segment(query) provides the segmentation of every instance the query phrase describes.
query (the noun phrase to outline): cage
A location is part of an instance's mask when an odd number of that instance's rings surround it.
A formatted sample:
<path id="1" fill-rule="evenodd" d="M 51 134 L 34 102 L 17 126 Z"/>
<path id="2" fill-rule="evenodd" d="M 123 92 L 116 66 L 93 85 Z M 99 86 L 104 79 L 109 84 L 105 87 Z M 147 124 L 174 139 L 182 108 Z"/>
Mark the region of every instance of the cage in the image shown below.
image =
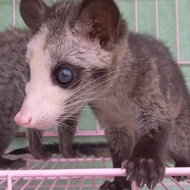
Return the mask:
<path id="1" fill-rule="evenodd" d="M 67 190 L 85 190 L 96 189 L 107 179 L 113 179 L 114 176 L 120 176 L 125 175 L 125 171 L 120 169 L 112 169 L 111 158 L 99 157 L 97 158 L 93 156 L 88 157 L 84 156 L 81 158 L 66 159 L 56 155 L 46 162 L 39 160 L 35 160 L 30 156 L 26 156 L 27 162 L 27 166 L 18 170 L 0 170 L 0 189 L 15 190 L 33 189 L 52 190 L 64 189 Z M 163 41 L 170 49 L 185 77 L 189 88 L 190 88 L 190 18 L 190 0 L 117 0 L 118 5 L 125 18 L 127 19 L 130 30 L 150 34 Z M 84 110 L 80 119 L 78 129 L 76 135 L 76 141 L 81 142 L 90 142 L 105 141 L 103 132 L 88 106 Z M 0 0 L 0 32 L 11 27 L 23 27 L 24 25 L 18 10 L 20 0 Z M 170 189 L 174 190 L 181 189 L 190 189 L 190 179 L 182 182 L 178 182 L 171 176 L 185 175 L 190 176 L 190 168 L 172 168 L 167 167 L 164 181 L 158 184 L 155 189 Z M 24 137 L 16 137 L 9 147 L 10 150 L 21 147 L 27 144 L 27 135 L 24 129 L 20 129 L 19 134 L 24 134 Z M 56 130 L 49 130 L 44 133 L 45 141 L 49 142 L 52 141 L 57 142 L 57 134 Z M 138 189 L 134 181 L 132 185 L 134 190 Z M 56 0 L 45 0 L 49 4 L 53 3 Z M 145 186 L 143 189 L 147 189 Z"/>

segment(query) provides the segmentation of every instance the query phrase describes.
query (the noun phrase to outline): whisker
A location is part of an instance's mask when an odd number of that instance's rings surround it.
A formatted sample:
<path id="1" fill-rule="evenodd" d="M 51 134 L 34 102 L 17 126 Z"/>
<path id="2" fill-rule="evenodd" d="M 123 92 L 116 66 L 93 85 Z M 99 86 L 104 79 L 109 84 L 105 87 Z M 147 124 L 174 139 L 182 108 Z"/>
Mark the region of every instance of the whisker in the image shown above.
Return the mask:
<path id="1" fill-rule="evenodd" d="M 62 122 L 56 122 L 58 129 L 59 127 L 62 131 L 62 127 L 66 128 L 67 129 L 73 133 L 75 133 L 75 130 L 73 128 L 66 124 Z"/>
<path id="2" fill-rule="evenodd" d="M 18 109 L 16 108 L 15 110 L 15 107 L 11 106 L 12 110 L 16 112 L 20 111 L 19 110 L 19 107 Z"/>
<path id="3" fill-rule="evenodd" d="M 21 105 L 23 104 L 19 102 L 9 95 L 8 96 L 8 97 L 18 104 Z"/>
<path id="4" fill-rule="evenodd" d="M 64 125 L 64 127 L 67 127 L 71 129 L 73 128 L 71 127 L 64 122 L 67 120 L 62 120 L 64 121 L 56 121 L 56 123 L 54 124 L 59 125 L 58 128 L 60 125 Z"/>
<path id="5" fill-rule="evenodd" d="M 91 92 L 92 91 L 96 88 L 109 81 L 116 77 L 118 77 L 118 75 L 115 75 L 106 80 L 101 82 L 101 83 L 98 84 L 93 86 L 92 88 L 88 88 L 85 92 L 84 90 L 83 93 L 78 96 L 79 98 L 82 94 L 84 97 L 84 95 L 88 93 L 86 92 Z M 73 92 L 73 97 L 79 90 L 83 89 L 83 87 L 87 85 L 86 83 L 85 85 L 78 90 L 77 90 Z M 69 102 L 72 101 L 74 100 L 72 99 L 76 99 L 76 96 L 68 100 Z M 87 84 L 89 85 L 93 83 L 94 82 L 90 82 L 90 83 Z M 96 81 L 95 79 L 94 81 Z"/>
<path id="6" fill-rule="evenodd" d="M 23 97 L 24 99 L 25 97 L 25 95 L 21 88 L 17 85 L 19 84 L 14 83 L 14 84 L 22 95 Z"/>
<path id="7" fill-rule="evenodd" d="M 68 119 L 72 120 L 76 121 L 74 120 L 78 121 L 78 116 L 77 118 L 75 117 L 69 116 L 71 112 L 72 114 L 76 112 L 77 111 L 75 110 L 80 111 L 84 110 L 84 106 L 79 104 L 84 104 L 84 100 L 85 99 L 81 100 L 74 101 L 81 96 L 81 94 L 77 96 L 75 96 L 66 101 L 65 104 L 69 104 L 65 106 L 65 112 L 63 116 L 59 118 L 63 118 L 64 120 Z M 102 82 L 85 91 L 83 91 L 82 95 L 84 96 L 91 95 L 91 93 L 90 92 L 95 88 L 110 80 L 114 79 L 113 78 L 118 76 L 119 75 L 115 75 L 111 77 L 105 81 Z M 105 100 L 103 97 L 102 99 L 98 96 L 100 95 L 95 95 L 97 96 L 92 96 L 91 98 L 87 98 L 86 97 L 85 102 L 89 102 L 95 100 L 100 100 L 105 101 Z M 75 105 L 75 109 L 71 107 L 74 107 Z M 76 91 L 73 93 L 76 94 Z M 77 105 L 77 109 L 76 107 Z"/>
<path id="8" fill-rule="evenodd" d="M 26 80 L 25 74 L 22 74 L 24 73 L 20 71 L 22 70 L 18 69 L 20 68 L 11 64 L 8 63 L 5 65 L 11 67 L 15 69 L 20 73 L 21 77 L 22 80 L 21 80 L 25 85 L 27 81 Z"/>
<path id="9" fill-rule="evenodd" d="M 38 137 L 41 143 L 42 147 L 46 148 L 45 147 L 43 143 L 43 141 L 37 129 L 34 129 L 37 134 Z"/>

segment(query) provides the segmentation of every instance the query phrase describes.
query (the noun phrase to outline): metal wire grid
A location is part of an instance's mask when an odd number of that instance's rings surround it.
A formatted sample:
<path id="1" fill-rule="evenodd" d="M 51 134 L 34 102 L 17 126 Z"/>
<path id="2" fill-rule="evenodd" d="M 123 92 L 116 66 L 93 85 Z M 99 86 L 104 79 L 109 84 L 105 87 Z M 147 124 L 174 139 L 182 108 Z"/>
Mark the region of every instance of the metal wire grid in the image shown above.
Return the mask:
<path id="1" fill-rule="evenodd" d="M 126 172 L 119 169 L 105 169 L 111 167 L 111 163 L 110 158 L 85 158 L 87 157 L 72 159 L 54 158 L 46 162 L 35 160 L 29 157 L 27 160 L 28 161 L 27 168 L 15 171 L 0 171 L 0 189 L 14 190 L 21 189 L 33 190 L 44 189 L 42 190 L 51 189 L 56 190 L 60 189 L 71 190 L 88 190 L 97 189 L 102 184 L 105 179 L 113 179 L 113 176 L 118 175 L 118 176 L 122 175 Z M 167 168 L 166 173 L 166 178 L 163 182 L 158 185 L 156 189 L 190 189 L 190 181 L 188 180 L 179 183 L 170 176 L 179 175 L 186 175 L 190 176 L 190 168 Z M 179 22 L 179 0 L 175 0 L 176 30 L 176 38 L 177 60 L 177 64 L 190 64 L 190 61 L 180 61 L 180 55 Z M 96 125 L 96 129 L 94 130 L 83 131 L 77 130 L 76 136 L 101 136 L 104 134 L 97 121 Z M 159 13 L 158 8 L 159 0 L 151 0 L 155 2 L 156 34 L 157 39 L 159 39 Z M 138 6 L 139 0 L 135 0 L 135 31 L 138 32 L 139 31 L 138 22 L 139 24 L 138 10 Z M 16 25 L 16 0 L 12 0 L 12 26 L 15 27 Z M 44 134 L 47 136 L 57 136 L 57 130 L 53 131 L 49 131 Z M 138 189 L 133 182 L 133 189 L 136 190 Z M 54 2 L 57 0 L 51 0 Z M 96 169 L 101 168 L 103 169 Z"/>
<path id="2" fill-rule="evenodd" d="M 65 159 L 57 157 L 45 162 L 33 159 L 29 157 L 27 159 L 28 163 L 26 169 L 22 169 L 15 171 L 10 171 L 8 170 L 4 171 L 0 171 L 0 190 L 5 190 L 3 189 L 12 190 L 37 190 L 41 189 L 46 190 L 58 190 L 62 189 L 69 190 L 97 190 L 100 186 L 105 180 L 112 180 L 114 175 L 121 176 L 125 175 L 125 171 L 120 169 L 105 169 L 111 166 L 111 158 L 101 158 L 87 157 L 71 159 Z M 179 183 L 173 178 L 170 176 L 179 175 L 186 175 L 190 176 L 190 168 L 166 168 L 166 177 L 155 189 L 163 189 L 167 190 L 180 189 L 184 190 L 186 189 L 190 189 L 190 179 Z M 133 185 L 133 190 L 138 190 L 134 181 Z M 146 187 L 142 189 L 147 189 Z"/>

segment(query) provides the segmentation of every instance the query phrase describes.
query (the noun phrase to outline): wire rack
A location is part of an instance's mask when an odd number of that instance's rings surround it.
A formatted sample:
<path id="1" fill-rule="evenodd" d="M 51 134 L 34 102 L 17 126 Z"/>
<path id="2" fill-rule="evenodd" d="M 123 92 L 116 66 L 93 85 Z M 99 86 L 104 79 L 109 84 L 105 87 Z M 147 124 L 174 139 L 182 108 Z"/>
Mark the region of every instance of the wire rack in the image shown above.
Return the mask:
<path id="1" fill-rule="evenodd" d="M 111 164 L 110 158 L 102 158 L 87 157 L 71 159 L 65 159 L 56 156 L 49 160 L 45 162 L 34 159 L 30 157 L 27 158 L 27 167 L 19 170 L 11 170 L 0 171 L 0 190 L 5 190 L 3 189 L 12 190 L 25 190 L 23 189 L 32 190 L 37 190 L 41 189 L 46 190 L 59 190 L 63 189 L 68 190 L 97 190 L 104 180 L 112 180 L 115 175 L 120 176 L 125 176 L 125 171 L 121 169 L 113 169 L 109 168 Z M 166 170 L 165 179 L 161 183 L 157 185 L 156 189 L 180 189 L 184 190 L 186 189 L 190 189 L 190 179 L 179 183 L 173 178 L 171 176 L 176 176 L 181 175 L 190 176 L 190 168 L 167 168 Z M 133 190 L 137 190 L 137 188 L 134 181 L 132 185 Z M 147 189 L 146 187 L 143 189 Z"/>
<path id="2" fill-rule="evenodd" d="M 112 180 L 114 176 L 124 176 L 126 171 L 119 169 L 112 169 L 111 158 L 104 158 L 86 157 L 71 159 L 65 159 L 59 156 L 54 156 L 48 161 L 44 162 L 40 160 L 35 160 L 30 156 L 26 156 L 27 166 L 18 170 L 8 170 L 0 171 L 0 190 L 25 190 L 23 189 L 32 190 L 57 190 L 61 189 L 68 190 L 95 190 L 106 180 Z M 147 10 L 153 12 L 151 18 L 145 17 L 154 21 L 154 30 L 148 31 L 158 39 L 161 39 L 167 43 L 170 36 L 173 35 L 173 39 L 174 43 L 167 45 L 172 48 L 176 60 L 180 67 L 185 68 L 185 72 L 189 69 L 186 67 L 190 62 L 190 39 L 189 35 L 190 31 L 190 5 L 189 0 L 116 0 L 121 9 L 124 14 L 133 14 L 131 21 L 129 24 L 133 31 L 137 32 L 142 31 L 141 23 L 144 17 L 142 17 L 142 7 L 148 5 Z M 21 26 L 17 23 L 20 19 L 18 11 L 19 0 L 0 0 L 0 29 L 5 28 L 10 25 L 14 26 Z M 164 181 L 157 185 L 156 189 L 169 189 L 173 190 L 182 189 L 190 189 L 190 180 L 186 180 L 180 183 L 170 176 L 190 176 L 190 168 L 167 168 Z M 172 16 L 167 14 L 165 19 L 172 18 L 173 25 L 170 30 L 169 34 L 164 38 L 162 34 L 163 25 L 162 23 L 163 17 L 161 18 L 163 11 L 161 11 L 163 3 L 167 3 L 167 6 L 173 6 Z M 96 120 L 93 128 L 90 125 L 88 129 L 81 130 L 79 125 L 76 135 L 78 137 L 103 137 L 104 133 Z M 7 21 L 8 24 L 1 28 L 1 24 L 4 25 L 4 16 L 2 7 L 3 3 L 10 8 L 10 13 L 6 13 L 9 18 Z M 44 136 L 49 137 L 56 137 L 57 133 L 56 129 L 44 132 Z M 134 190 L 138 189 L 134 182 L 132 186 Z M 48 3 L 54 2 L 57 0 L 46 0 Z M 125 4 L 130 6 L 124 10 L 123 8 Z M 187 3 L 187 8 L 182 4 Z M 170 23 L 163 27 L 169 27 Z M 186 24 L 182 24 L 182 19 L 183 21 Z M 184 51 L 187 54 L 184 56 Z M 148 9 L 151 7 L 152 5 L 152 9 Z"/>

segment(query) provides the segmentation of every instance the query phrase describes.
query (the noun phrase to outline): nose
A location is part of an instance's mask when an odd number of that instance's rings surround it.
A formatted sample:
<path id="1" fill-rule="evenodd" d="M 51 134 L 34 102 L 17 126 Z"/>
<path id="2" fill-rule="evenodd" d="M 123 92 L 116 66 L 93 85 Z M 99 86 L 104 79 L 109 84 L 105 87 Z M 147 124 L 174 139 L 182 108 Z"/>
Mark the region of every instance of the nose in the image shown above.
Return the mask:
<path id="1" fill-rule="evenodd" d="M 15 115 L 14 120 L 17 124 L 18 125 L 24 127 L 29 128 L 30 123 L 32 122 L 32 116 L 24 112 L 20 112 L 22 111 L 19 112 Z"/>

